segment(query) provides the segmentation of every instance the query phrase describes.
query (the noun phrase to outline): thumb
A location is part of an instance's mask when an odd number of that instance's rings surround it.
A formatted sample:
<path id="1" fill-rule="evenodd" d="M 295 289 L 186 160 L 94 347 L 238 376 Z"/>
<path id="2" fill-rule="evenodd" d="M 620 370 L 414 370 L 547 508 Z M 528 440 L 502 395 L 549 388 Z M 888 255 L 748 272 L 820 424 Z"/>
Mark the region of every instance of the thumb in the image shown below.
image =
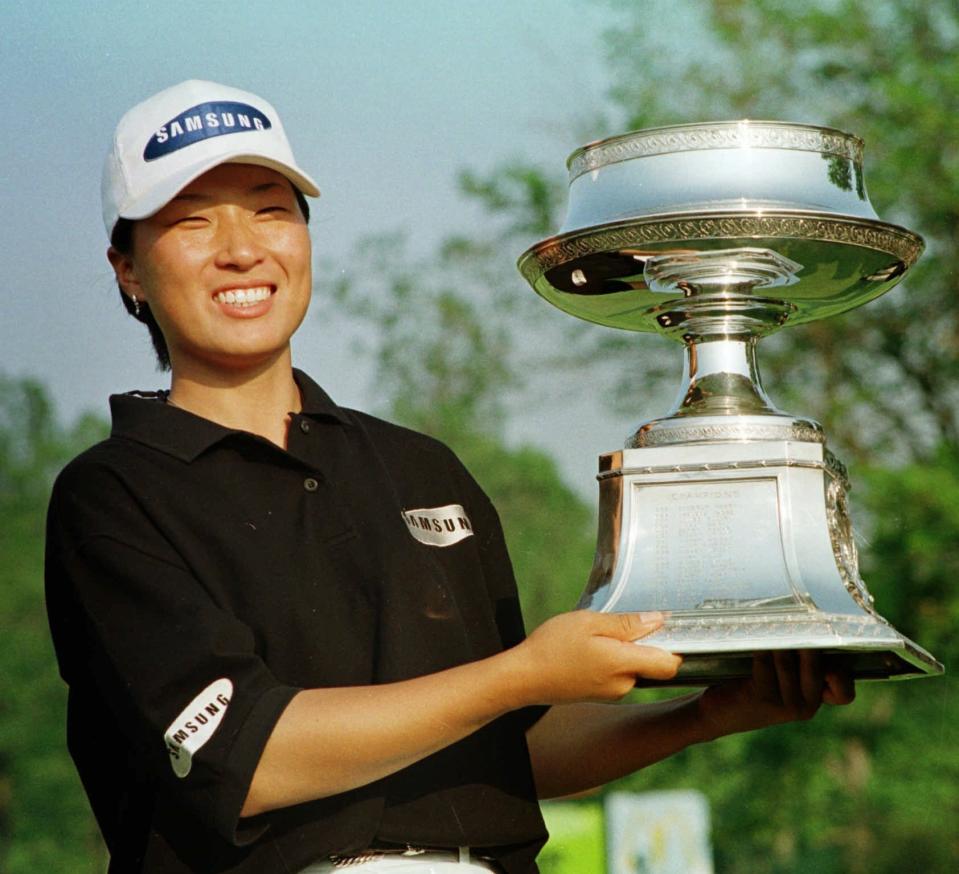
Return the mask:
<path id="1" fill-rule="evenodd" d="M 666 618 L 660 611 L 643 612 L 603 613 L 596 615 L 599 620 L 596 624 L 594 633 L 619 640 L 626 641 L 634 641 L 647 636 L 662 627 Z"/>
<path id="2" fill-rule="evenodd" d="M 821 699 L 826 703 L 836 705 L 845 705 L 851 703 L 855 698 L 855 683 L 848 670 L 843 672 L 835 671 L 827 672 L 824 679 L 824 686 Z"/>

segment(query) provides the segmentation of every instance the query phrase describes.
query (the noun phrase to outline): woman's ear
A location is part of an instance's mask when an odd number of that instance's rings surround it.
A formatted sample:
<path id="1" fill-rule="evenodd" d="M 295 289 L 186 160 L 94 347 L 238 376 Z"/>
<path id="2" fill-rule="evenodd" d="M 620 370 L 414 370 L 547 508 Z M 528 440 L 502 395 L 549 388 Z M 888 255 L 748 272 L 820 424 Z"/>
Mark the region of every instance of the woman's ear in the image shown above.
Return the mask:
<path id="1" fill-rule="evenodd" d="M 111 246 L 107 251 L 107 257 L 114 271 L 120 289 L 129 297 L 144 301 L 144 296 L 139 282 L 136 275 L 132 257 L 123 253 Z"/>

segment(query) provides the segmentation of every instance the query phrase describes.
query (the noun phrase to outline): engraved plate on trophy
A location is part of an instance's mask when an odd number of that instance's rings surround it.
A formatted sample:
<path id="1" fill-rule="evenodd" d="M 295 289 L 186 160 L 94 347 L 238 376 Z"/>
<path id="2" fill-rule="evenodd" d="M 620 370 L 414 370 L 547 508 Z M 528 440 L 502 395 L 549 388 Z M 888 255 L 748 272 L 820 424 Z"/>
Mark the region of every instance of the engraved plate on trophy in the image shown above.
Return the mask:
<path id="1" fill-rule="evenodd" d="M 845 661 L 860 679 L 908 678 L 942 673 L 942 664 L 879 616 L 860 574 L 846 498 L 849 486 L 845 468 L 827 448 L 823 428 L 814 420 L 778 410 L 761 385 L 756 353 L 759 339 L 785 326 L 822 319 L 864 304 L 894 287 L 923 251 L 920 236 L 879 220 L 866 195 L 862 172 L 862 140 L 838 130 L 787 123 L 740 121 L 683 125 L 631 133 L 587 145 L 571 155 L 568 217 L 557 235 L 530 248 L 519 260 L 519 270 L 543 298 L 571 315 L 610 327 L 659 334 L 685 347 L 684 369 L 676 402 L 668 414 L 640 425 L 621 449 L 600 456 L 600 506 L 596 559 L 580 607 L 604 611 L 656 609 L 669 613 L 665 627 L 645 641 L 684 655 L 676 686 L 747 675 L 757 651 L 817 648 Z"/>

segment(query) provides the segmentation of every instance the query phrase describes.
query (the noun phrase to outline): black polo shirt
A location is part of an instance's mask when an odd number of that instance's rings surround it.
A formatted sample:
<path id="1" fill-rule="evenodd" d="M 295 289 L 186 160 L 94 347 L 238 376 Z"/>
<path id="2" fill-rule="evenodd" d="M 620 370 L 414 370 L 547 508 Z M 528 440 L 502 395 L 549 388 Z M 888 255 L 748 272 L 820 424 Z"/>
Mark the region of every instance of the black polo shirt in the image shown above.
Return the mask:
<path id="1" fill-rule="evenodd" d="M 531 872 L 545 833 L 536 803 L 524 732 L 541 710 L 517 711 L 395 775 L 340 795 L 241 820 L 238 816 L 264 745 L 284 708 L 299 689 L 393 682 L 486 657 L 518 643 L 524 635 L 514 580 L 497 517 L 489 501 L 452 452 L 431 438 L 338 406 L 311 379 L 297 372 L 304 410 L 292 416 L 287 451 L 249 433 L 230 430 L 163 402 L 162 395 L 112 396 L 112 435 L 71 462 L 56 481 L 47 522 L 47 607 L 62 676 L 69 685 L 68 744 L 111 853 L 111 872 L 293 872 L 332 853 L 349 853 L 383 842 L 486 848 L 512 874 Z"/>

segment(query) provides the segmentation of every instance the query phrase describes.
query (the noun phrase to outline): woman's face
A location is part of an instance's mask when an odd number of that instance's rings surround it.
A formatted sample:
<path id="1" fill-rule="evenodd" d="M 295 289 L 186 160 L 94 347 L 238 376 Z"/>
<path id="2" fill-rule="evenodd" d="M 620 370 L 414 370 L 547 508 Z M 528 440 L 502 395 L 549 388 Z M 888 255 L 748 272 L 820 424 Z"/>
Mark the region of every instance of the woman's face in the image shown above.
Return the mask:
<path id="1" fill-rule="evenodd" d="M 311 293 L 311 248 L 308 230 L 289 181 L 276 171 L 248 164 L 223 164 L 210 170 L 190 184 L 157 213 L 134 224 L 132 253 L 126 256 L 112 249 L 108 254 L 123 290 L 149 305 L 169 348 L 174 376 L 197 370 L 234 370 L 265 365 L 288 351 L 290 338 L 305 316 Z"/>

